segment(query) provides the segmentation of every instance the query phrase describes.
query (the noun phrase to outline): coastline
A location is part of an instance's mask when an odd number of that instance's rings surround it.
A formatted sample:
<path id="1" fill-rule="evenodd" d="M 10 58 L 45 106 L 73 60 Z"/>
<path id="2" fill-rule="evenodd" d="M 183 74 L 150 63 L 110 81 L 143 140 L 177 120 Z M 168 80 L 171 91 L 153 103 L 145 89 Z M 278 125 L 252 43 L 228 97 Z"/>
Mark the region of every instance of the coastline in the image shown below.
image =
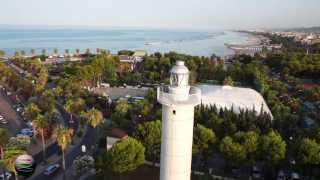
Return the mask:
<path id="1" fill-rule="evenodd" d="M 17 29 L 13 32 L 4 30 L 0 31 L 0 49 L 5 51 L 8 56 L 13 56 L 15 52 L 25 51 L 26 55 L 30 54 L 31 49 L 35 50 L 35 54 L 40 54 L 43 48 L 48 56 L 53 53 L 56 48 L 61 55 L 67 48 L 70 53 L 74 53 L 77 48 L 80 52 L 84 52 L 89 48 L 91 52 L 95 52 L 97 48 L 103 49 L 107 49 L 112 53 L 116 53 L 120 50 L 126 49 L 129 50 L 144 50 L 149 53 L 159 52 L 166 53 L 173 51 L 180 53 L 196 56 L 204 56 L 209 57 L 213 54 L 223 57 L 234 53 L 224 45 L 224 43 L 239 42 L 244 42 L 247 38 L 245 34 L 226 30 L 224 31 L 196 31 L 192 32 L 186 31 L 171 31 L 157 30 L 153 31 L 124 29 L 120 30 L 111 30 L 92 29 L 88 31 L 80 29 L 42 29 L 41 31 L 37 29 L 28 30 L 22 29 Z M 160 43 L 149 43 L 151 42 L 162 42 Z"/>

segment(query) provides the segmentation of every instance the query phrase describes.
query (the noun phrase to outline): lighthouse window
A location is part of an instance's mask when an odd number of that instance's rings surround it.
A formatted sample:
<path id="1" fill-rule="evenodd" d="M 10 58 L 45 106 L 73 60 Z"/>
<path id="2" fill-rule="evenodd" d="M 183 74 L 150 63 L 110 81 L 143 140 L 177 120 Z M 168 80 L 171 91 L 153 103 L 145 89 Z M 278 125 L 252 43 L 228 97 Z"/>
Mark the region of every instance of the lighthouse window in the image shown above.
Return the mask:
<path id="1" fill-rule="evenodd" d="M 176 110 L 173 110 L 173 114 L 175 115 L 176 114 Z"/>

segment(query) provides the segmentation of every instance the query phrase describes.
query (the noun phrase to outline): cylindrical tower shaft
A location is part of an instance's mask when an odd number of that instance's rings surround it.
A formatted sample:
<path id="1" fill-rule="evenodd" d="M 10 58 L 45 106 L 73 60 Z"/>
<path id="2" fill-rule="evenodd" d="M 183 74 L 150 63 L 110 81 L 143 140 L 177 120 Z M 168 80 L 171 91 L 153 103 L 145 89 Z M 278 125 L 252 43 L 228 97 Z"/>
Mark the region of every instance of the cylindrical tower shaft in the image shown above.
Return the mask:
<path id="1" fill-rule="evenodd" d="M 189 180 L 191 173 L 192 144 L 193 135 L 194 107 L 193 105 L 171 107 L 163 105 L 162 110 L 162 118 L 163 116 L 162 124 L 161 147 L 161 157 L 160 180 Z"/>

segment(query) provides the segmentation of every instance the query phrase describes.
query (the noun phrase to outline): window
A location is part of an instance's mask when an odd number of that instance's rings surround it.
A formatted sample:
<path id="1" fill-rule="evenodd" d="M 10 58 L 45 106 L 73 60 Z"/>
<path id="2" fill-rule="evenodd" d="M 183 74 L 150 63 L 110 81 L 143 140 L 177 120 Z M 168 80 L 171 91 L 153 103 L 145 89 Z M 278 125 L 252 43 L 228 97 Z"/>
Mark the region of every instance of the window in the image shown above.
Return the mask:
<path id="1" fill-rule="evenodd" d="M 173 114 L 175 115 L 176 114 L 176 110 L 173 110 Z"/>

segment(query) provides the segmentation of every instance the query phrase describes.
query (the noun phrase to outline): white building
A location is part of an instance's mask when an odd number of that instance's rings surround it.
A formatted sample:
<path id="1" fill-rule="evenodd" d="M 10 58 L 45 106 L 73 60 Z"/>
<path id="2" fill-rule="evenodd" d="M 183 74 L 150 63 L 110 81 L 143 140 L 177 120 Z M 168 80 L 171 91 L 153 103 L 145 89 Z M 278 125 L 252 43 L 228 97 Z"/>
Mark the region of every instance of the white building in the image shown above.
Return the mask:
<path id="1" fill-rule="evenodd" d="M 261 94 L 254 90 L 249 88 L 244 88 L 227 86 L 205 85 L 199 85 L 198 87 L 200 88 L 202 93 L 201 102 L 204 105 L 215 105 L 218 109 L 222 108 L 233 109 L 235 113 L 239 113 L 241 109 L 242 110 L 254 110 L 258 113 L 260 113 L 261 108 L 273 118 L 270 110 Z"/>
<path id="2" fill-rule="evenodd" d="M 190 87 L 188 82 L 189 76 L 189 72 L 183 61 L 177 61 L 175 66 L 171 69 L 170 86 L 159 87 L 157 91 L 157 99 L 162 105 L 161 153 L 160 168 L 160 180 L 190 180 L 191 172 L 192 148 L 194 117 L 194 107 L 200 103 L 201 95 L 200 89 L 195 87 Z"/>

